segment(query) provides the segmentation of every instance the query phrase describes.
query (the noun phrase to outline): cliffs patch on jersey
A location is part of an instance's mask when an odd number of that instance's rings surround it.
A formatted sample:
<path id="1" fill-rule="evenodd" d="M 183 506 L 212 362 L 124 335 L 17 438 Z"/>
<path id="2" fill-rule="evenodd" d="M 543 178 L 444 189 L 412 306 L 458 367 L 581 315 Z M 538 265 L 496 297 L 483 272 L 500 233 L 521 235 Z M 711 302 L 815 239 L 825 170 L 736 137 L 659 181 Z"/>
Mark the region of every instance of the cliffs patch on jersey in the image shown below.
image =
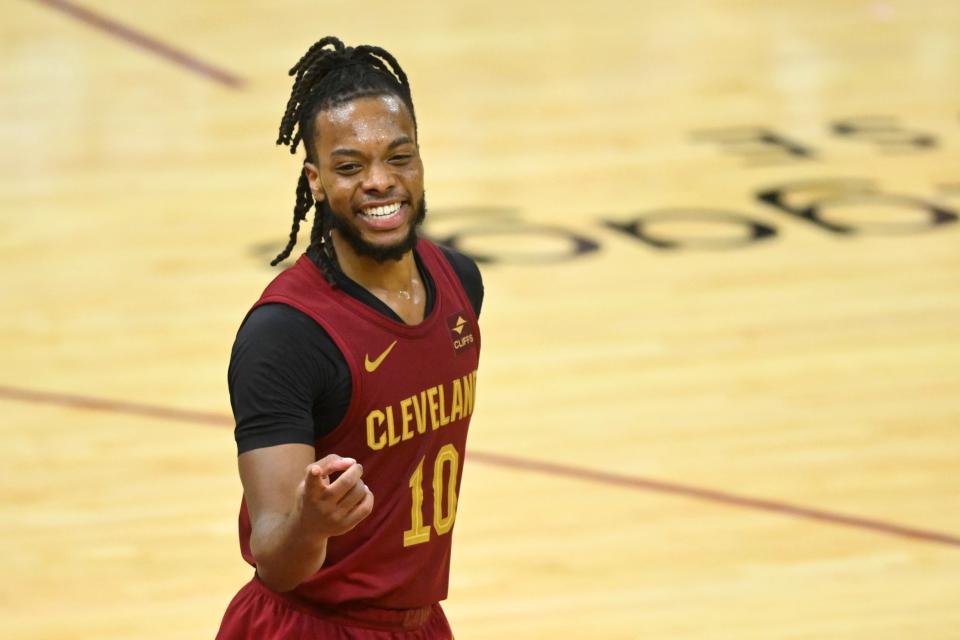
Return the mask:
<path id="1" fill-rule="evenodd" d="M 458 355 L 474 343 L 474 336 L 472 328 L 470 324 L 465 318 L 462 311 L 451 315 L 447 319 L 447 323 L 453 343 L 454 350 Z"/>

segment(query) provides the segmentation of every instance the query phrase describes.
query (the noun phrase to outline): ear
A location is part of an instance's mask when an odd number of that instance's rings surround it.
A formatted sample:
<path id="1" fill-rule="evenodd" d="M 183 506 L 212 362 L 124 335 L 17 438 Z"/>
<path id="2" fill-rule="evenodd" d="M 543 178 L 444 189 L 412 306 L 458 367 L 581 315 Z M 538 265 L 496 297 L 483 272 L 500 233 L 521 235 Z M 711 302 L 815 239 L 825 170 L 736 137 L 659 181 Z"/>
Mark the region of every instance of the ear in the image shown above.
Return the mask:
<path id="1" fill-rule="evenodd" d="M 308 180 L 311 191 L 315 201 L 320 202 L 324 200 L 325 196 L 319 174 L 319 170 L 317 166 L 311 162 L 305 161 L 303 166 L 303 170 Z"/>

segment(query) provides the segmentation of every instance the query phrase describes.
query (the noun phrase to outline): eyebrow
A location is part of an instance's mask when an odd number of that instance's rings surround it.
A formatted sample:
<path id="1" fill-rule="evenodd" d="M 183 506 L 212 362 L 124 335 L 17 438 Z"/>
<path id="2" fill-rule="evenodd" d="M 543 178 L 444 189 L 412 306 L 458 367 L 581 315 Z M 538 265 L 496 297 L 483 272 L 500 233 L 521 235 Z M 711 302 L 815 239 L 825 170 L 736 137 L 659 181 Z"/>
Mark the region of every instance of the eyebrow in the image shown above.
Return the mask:
<path id="1" fill-rule="evenodd" d="M 363 157 L 364 154 L 358 150 L 346 148 L 337 148 L 331 152 L 331 156 Z M 397 147 L 407 144 L 413 144 L 413 140 L 409 137 L 404 135 L 397 138 L 389 144 L 387 150 L 391 150 Z"/>

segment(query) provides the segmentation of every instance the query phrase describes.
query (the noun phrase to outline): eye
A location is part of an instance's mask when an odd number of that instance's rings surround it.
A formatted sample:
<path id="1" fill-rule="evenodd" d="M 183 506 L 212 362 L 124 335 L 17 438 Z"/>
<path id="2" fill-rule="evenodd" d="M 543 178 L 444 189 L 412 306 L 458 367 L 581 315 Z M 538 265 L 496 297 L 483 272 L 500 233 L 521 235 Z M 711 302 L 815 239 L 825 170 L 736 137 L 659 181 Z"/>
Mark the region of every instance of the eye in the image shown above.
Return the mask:
<path id="1" fill-rule="evenodd" d="M 357 172 L 360 168 L 359 164 L 355 163 L 345 163 L 336 165 L 335 170 L 339 173 L 343 175 L 349 175 Z"/>
<path id="2" fill-rule="evenodd" d="M 413 155 L 409 154 L 398 154 L 390 157 L 390 162 L 397 164 L 404 164 L 410 161 Z"/>

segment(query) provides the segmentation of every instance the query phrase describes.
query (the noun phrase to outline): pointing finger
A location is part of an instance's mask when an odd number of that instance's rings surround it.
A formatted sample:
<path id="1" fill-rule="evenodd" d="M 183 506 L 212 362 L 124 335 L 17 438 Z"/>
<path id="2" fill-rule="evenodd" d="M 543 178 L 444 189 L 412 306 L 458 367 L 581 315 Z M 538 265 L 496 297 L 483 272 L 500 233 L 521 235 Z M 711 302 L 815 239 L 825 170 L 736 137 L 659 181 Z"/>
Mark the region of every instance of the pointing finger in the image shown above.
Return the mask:
<path id="1" fill-rule="evenodd" d="M 307 469 L 316 469 L 316 471 L 309 471 L 315 475 L 320 475 L 327 476 L 344 471 L 356 463 L 356 459 L 343 457 L 332 454 L 310 464 Z"/>
<path id="2" fill-rule="evenodd" d="M 321 498 L 326 493 L 327 489 L 331 483 L 331 475 L 336 472 L 350 468 L 356 464 L 355 460 L 348 458 L 339 458 L 333 459 L 329 456 L 323 460 L 308 465 L 306 469 L 306 476 L 304 481 L 305 487 L 305 492 L 315 498 Z"/>

